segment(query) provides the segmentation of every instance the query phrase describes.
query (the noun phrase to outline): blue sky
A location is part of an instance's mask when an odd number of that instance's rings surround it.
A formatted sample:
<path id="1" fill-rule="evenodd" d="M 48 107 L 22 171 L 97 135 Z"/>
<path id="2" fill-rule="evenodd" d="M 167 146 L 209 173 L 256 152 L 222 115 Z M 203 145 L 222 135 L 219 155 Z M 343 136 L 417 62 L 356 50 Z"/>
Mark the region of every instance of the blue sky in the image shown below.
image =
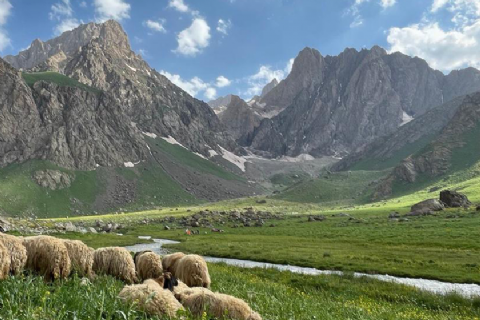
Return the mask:
<path id="1" fill-rule="evenodd" d="M 197 97 L 204 100 L 231 93 L 247 98 L 259 92 L 264 85 L 275 77 L 281 79 L 287 75 L 291 66 L 291 60 L 306 46 L 316 48 L 324 55 L 336 55 L 348 47 L 360 49 L 379 45 L 387 49 L 425 58 L 432 66 L 445 72 L 468 66 L 480 67 L 480 0 L 0 0 L 0 55 L 14 54 L 27 47 L 35 37 L 46 40 L 83 22 L 99 22 L 112 18 L 120 22 L 130 37 L 132 48 L 143 56 L 151 66 L 164 73 L 173 81 Z"/>

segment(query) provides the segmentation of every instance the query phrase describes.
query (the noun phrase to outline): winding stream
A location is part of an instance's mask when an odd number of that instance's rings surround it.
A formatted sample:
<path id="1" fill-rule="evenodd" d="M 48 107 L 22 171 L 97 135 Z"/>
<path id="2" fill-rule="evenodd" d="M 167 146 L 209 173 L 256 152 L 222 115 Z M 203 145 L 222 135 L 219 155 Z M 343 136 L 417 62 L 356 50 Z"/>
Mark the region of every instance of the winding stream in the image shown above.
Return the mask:
<path id="1" fill-rule="evenodd" d="M 415 287 L 422 290 L 438 294 L 457 293 L 468 298 L 480 296 L 480 285 L 474 284 L 451 283 L 434 280 L 398 277 L 387 275 L 380 275 L 360 273 L 355 272 L 354 277 L 366 277 L 388 282 L 392 282 Z M 245 268 L 272 268 L 281 271 L 289 271 L 295 273 L 309 275 L 343 275 L 343 272 L 339 271 L 317 270 L 319 269 L 277 264 L 258 262 L 247 260 L 243 260 L 224 258 L 204 257 L 207 262 L 214 263 L 225 263 L 229 265 Z M 169 253 L 167 249 L 163 248 L 163 245 L 170 244 L 177 244 L 180 242 L 164 239 L 153 239 L 153 243 L 135 245 L 126 247 L 129 251 L 136 252 L 150 250 L 160 255 L 164 255 Z M 145 239 L 147 237 L 141 237 Z"/>

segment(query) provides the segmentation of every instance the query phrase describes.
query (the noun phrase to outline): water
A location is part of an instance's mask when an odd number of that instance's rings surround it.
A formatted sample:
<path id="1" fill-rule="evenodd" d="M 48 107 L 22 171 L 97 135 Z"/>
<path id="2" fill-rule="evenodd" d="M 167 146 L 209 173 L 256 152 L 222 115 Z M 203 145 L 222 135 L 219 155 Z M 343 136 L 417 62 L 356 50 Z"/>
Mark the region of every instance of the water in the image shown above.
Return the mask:
<path id="1" fill-rule="evenodd" d="M 354 277 L 366 277 L 376 279 L 381 281 L 390 282 L 411 286 L 415 287 L 419 289 L 437 294 L 443 294 L 456 293 L 468 298 L 476 297 L 480 296 L 480 285 L 472 284 L 451 283 L 425 279 L 409 278 L 404 278 L 387 275 L 380 275 L 360 273 L 355 272 Z M 343 272 L 339 271 L 320 270 L 312 268 L 267 263 L 245 260 L 222 258 L 208 257 L 204 257 L 207 262 L 214 263 L 225 263 L 229 265 L 245 268 L 270 268 L 282 271 L 287 271 L 300 274 L 311 275 L 343 275 Z M 142 244 L 126 247 L 129 251 L 136 252 L 150 250 L 160 255 L 164 255 L 170 253 L 162 246 L 166 244 L 177 244 L 180 242 L 163 239 L 153 239 L 154 243 Z"/>

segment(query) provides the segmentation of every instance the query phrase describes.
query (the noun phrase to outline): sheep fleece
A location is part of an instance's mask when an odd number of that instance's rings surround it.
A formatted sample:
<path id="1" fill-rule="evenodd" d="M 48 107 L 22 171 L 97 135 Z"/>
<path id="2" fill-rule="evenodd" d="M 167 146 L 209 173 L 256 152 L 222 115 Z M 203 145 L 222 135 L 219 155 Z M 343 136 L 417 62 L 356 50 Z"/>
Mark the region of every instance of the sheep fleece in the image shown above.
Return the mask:
<path id="1" fill-rule="evenodd" d="M 188 287 L 202 287 L 209 288 L 211 282 L 209 273 L 207 265 L 205 261 L 201 256 L 195 255 L 187 255 L 178 261 L 176 267 L 175 276 L 185 283 Z"/>
<path id="2" fill-rule="evenodd" d="M 251 310 L 248 304 L 242 300 L 228 295 L 218 293 L 214 293 L 208 290 L 202 290 L 204 291 L 188 295 L 182 299 L 182 304 L 196 316 L 201 316 L 204 310 L 207 310 L 209 314 L 221 319 L 223 319 L 226 315 L 228 319 L 239 320 L 262 320 L 261 316 L 257 313 Z"/>
<path id="3" fill-rule="evenodd" d="M 137 282 L 134 260 L 127 249 L 119 247 L 109 247 L 107 248 L 102 248 L 95 250 L 94 255 L 93 272 L 100 274 L 105 274 L 113 276 L 129 284 Z"/>
<path id="4" fill-rule="evenodd" d="M 9 251 L 2 241 L 0 241 L 0 280 L 3 280 L 7 278 L 9 274 L 11 262 L 10 255 Z"/>
<path id="5" fill-rule="evenodd" d="M 162 316 L 166 315 L 171 318 L 175 318 L 179 310 L 184 310 L 183 306 L 178 302 L 170 291 L 163 289 L 156 281 L 149 279 L 142 284 L 127 286 L 125 286 L 118 297 L 128 303 L 138 303 L 138 306 L 145 312 L 153 316 Z"/>
<path id="6" fill-rule="evenodd" d="M 27 251 L 20 238 L 10 235 L 0 233 L 0 242 L 2 242 L 8 250 L 9 252 L 11 262 L 10 269 L 10 273 L 14 275 L 18 275 L 22 273 L 26 265 L 27 261 Z"/>
<path id="7" fill-rule="evenodd" d="M 93 256 L 94 250 L 86 245 L 81 241 L 77 240 L 64 240 L 64 243 L 67 249 L 72 265 L 72 269 L 76 271 L 80 276 L 85 276 L 91 279 L 93 278 Z"/>
<path id="8" fill-rule="evenodd" d="M 176 266 L 179 260 L 186 256 L 185 255 L 185 254 L 181 252 L 177 252 L 177 253 L 170 254 L 163 257 L 162 262 L 164 271 L 172 273 L 173 275 L 177 277 L 175 273 L 176 269 Z"/>
<path id="9" fill-rule="evenodd" d="M 69 276 L 71 269 L 71 262 L 68 253 L 68 251 L 62 240 L 48 236 L 35 236 L 33 237 L 25 237 L 23 243 L 27 251 L 27 261 L 26 268 L 37 272 L 44 276 L 46 281 L 51 281 L 56 279 L 65 278 Z"/>
<path id="10" fill-rule="evenodd" d="M 137 273 L 140 279 L 144 280 L 149 279 L 157 279 L 163 276 L 163 271 L 162 262 L 160 256 L 152 252 L 146 252 L 138 255 L 135 262 Z"/>

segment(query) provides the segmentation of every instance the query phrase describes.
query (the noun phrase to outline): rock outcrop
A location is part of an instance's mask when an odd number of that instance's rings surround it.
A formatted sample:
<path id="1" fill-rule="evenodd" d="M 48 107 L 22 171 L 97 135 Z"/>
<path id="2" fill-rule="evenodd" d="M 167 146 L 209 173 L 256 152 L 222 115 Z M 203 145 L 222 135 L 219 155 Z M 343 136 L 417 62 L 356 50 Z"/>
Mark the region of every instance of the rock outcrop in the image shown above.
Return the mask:
<path id="1" fill-rule="evenodd" d="M 423 201 L 412 206 L 411 208 L 411 212 L 420 212 L 437 211 L 441 211 L 445 208 L 444 204 L 440 201 L 436 199 L 430 199 Z"/>
<path id="2" fill-rule="evenodd" d="M 242 140 L 246 136 L 252 133 L 255 128 L 259 125 L 260 121 L 260 116 L 253 112 L 247 103 L 238 96 L 231 96 L 231 102 L 227 106 L 225 111 L 219 114 L 219 118 L 222 123 L 226 126 L 228 131 L 237 141 Z"/>
<path id="3" fill-rule="evenodd" d="M 466 195 L 459 193 L 455 191 L 447 190 L 445 190 L 440 193 L 440 199 L 445 205 L 446 206 L 451 208 L 466 207 L 470 207 L 472 204 L 468 199 Z"/>
<path id="4" fill-rule="evenodd" d="M 70 187 L 74 180 L 75 176 L 71 174 L 64 172 L 56 170 L 41 170 L 34 173 L 33 178 L 37 183 L 39 185 L 45 188 L 52 190 L 59 190 L 64 189 Z"/>
<path id="5" fill-rule="evenodd" d="M 316 156 L 330 155 L 342 157 L 365 147 L 379 138 L 387 136 L 414 119 L 445 102 L 480 89 L 480 71 L 473 69 L 467 69 L 454 72 L 447 76 L 430 68 L 424 60 L 409 57 L 400 53 L 389 54 L 379 46 L 368 50 L 347 49 L 338 56 L 323 56 L 316 50 L 307 48 L 302 51 L 295 60 L 292 71 L 289 76 L 268 93 L 256 106 L 262 108 L 262 112 L 273 116 L 263 120 L 252 136 L 248 144 L 254 149 L 270 152 L 272 158 L 284 155 L 293 156 L 306 153 Z M 460 78 L 463 86 L 454 81 Z"/>

